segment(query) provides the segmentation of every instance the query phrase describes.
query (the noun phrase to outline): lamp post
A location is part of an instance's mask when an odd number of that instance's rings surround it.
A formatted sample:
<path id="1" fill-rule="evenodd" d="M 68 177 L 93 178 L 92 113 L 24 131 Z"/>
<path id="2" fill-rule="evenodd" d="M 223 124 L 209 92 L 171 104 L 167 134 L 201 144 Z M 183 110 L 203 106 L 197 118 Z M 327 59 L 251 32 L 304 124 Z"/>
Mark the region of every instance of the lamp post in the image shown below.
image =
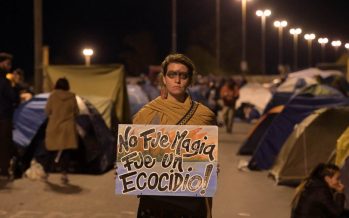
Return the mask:
<path id="1" fill-rule="evenodd" d="M 248 69 L 248 64 L 246 58 L 246 19 L 247 1 L 249 0 L 241 0 L 242 16 L 242 58 L 240 64 L 240 69 L 243 74 L 245 74 Z"/>
<path id="2" fill-rule="evenodd" d="M 258 10 L 256 11 L 256 15 L 259 17 L 261 17 L 261 27 L 262 31 L 261 34 L 262 52 L 262 65 L 261 63 L 262 74 L 265 74 L 265 48 L 266 40 L 265 33 L 266 25 L 265 27 L 266 19 L 267 17 L 271 15 L 271 11 L 267 9 L 263 11 L 262 10 Z"/>
<path id="3" fill-rule="evenodd" d="M 282 47 L 283 37 L 283 28 L 287 26 L 287 24 L 288 24 L 286 20 L 281 20 L 283 21 L 276 20 L 275 22 L 274 20 L 274 25 L 277 29 L 278 27 L 278 50 L 279 48 L 278 67 L 278 68 L 281 73 L 281 70 L 283 62 L 283 56 L 282 51 L 283 45 Z"/>
<path id="4" fill-rule="evenodd" d="M 337 58 L 337 55 L 338 49 L 341 45 L 342 44 L 340 40 L 335 40 L 331 42 L 331 45 L 334 47 L 335 51 L 335 58 Z"/>
<path id="5" fill-rule="evenodd" d="M 321 61 L 324 62 L 325 52 L 325 47 L 328 42 L 328 38 L 320 38 L 319 37 L 318 42 L 321 46 Z"/>
<path id="6" fill-rule="evenodd" d="M 87 48 L 83 49 L 83 52 L 82 52 L 85 58 L 85 66 L 90 66 L 91 60 L 91 56 L 92 56 L 94 52 L 93 49 L 89 48 Z"/>
<path id="7" fill-rule="evenodd" d="M 218 73 L 220 70 L 220 0 L 216 0 L 216 66 Z"/>
<path id="8" fill-rule="evenodd" d="M 296 70 L 298 66 L 297 67 L 298 63 L 298 55 L 297 57 L 298 53 L 297 54 L 298 46 L 298 35 L 302 33 L 302 32 L 301 28 L 291 28 L 293 29 L 289 29 L 291 30 L 289 31 L 292 36 L 293 34 L 293 63 L 294 61 L 293 66 L 294 70 Z"/>
<path id="9" fill-rule="evenodd" d="M 311 67 L 312 65 L 311 57 L 312 49 L 312 42 L 315 38 L 315 34 L 313 33 L 309 33 L 311 34 L 306 34 L 304 35 L 304 39 L 307 40 L 308 48 L 308 66 Z"/>
<path id="10" fill-rule="evenodd" d="M 172 0 L 172 29 L 171 46 L 172 47 L 171 49 L 174 54 L 177 50 L 177 0 Z"/>

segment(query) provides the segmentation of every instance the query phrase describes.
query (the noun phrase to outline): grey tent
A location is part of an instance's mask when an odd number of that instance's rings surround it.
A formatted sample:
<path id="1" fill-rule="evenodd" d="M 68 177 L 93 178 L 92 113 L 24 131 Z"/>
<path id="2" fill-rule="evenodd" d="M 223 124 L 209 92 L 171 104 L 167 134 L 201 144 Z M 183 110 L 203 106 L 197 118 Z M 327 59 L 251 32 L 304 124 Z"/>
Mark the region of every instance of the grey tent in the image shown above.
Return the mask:
<path id="1" fill-rule="evenodd" d="M 340 108 L 322 109 L 315 111 L 294 128 L 293 132 L 287 139 L 283 146 L 271 171 L 271 175 L 274 177 L 278 184 L 293 184 L 297 183 L 306 177 L 313 168 L 320 162 L 327 162 L 335 151 L 337 140 L 349 125 L 349 107 L 342 107 Z"/>

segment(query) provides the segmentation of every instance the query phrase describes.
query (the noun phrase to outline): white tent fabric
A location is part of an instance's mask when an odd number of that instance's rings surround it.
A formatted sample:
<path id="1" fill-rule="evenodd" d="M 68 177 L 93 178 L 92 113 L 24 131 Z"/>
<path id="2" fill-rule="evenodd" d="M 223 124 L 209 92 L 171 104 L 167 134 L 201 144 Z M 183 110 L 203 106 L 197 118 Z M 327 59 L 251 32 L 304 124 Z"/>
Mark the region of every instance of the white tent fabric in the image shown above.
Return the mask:
<path id="1" fill-rule="evenodd" d="M 317 68 L 309 68 L 307 69 L 306 69 L 288 74 L 288 78 L 299 78 L 310 77 L 321 76 L 322 78 L 326 78 L 330 76 L 336 76 L 334 75 L 340 76 L 344 75 L 339 71 L 335 70 L 321 70 Z"/>
<path id="2" fill-rule="evenodd" d="M 264 109 L 270 100 L 272 96 L 271 92 L 260 84 L 258 83 L 249 83 L 245 85 L 240 89 L 240 96 L 237 102 L 236 107 L 238 108 L 243 102 L 248 103 L 255 105 L 257 110 L 262 114 L 264 110 Z"/>
<path id="3" fill-rule="evenodd" d="M 309 85 L 316 84 L 317 82 L 315 78 L 304 76 L 306 77 L 300 77 L 296 76 L 298 77 L 289 77 L 277 88 L 277 92 L 292 92 L 292 93 L 296 91 L 300 88 L 302 88 Z"/>

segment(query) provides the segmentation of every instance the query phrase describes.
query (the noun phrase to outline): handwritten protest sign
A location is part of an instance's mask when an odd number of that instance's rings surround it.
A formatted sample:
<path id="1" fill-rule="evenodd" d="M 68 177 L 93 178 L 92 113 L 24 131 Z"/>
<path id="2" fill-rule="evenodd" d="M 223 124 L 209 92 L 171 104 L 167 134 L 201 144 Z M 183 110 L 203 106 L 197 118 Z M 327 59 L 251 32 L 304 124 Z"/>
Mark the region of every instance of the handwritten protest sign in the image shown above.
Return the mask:
<path id="1" fill-rule="evenodd" d="M 218 128 L 215 126 L 197 126 L 175 125 L 131 125 L 121 124 L 119 127 L 117 149 L 117 163 L 116 194 L 142 195 L 192 196 L 205 197 L 212 197 L 216 191 L 217 175 L 218 149 Z"/>

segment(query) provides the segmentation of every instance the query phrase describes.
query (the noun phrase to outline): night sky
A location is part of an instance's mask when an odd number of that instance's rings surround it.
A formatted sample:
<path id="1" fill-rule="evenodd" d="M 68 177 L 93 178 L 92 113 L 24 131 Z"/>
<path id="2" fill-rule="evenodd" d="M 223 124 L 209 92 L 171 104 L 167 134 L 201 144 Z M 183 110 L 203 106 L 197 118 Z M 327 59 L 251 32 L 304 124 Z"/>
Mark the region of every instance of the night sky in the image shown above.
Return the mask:
<path id="1" fill-rule="evenodd" d="M 62 0 L 56 1 L 43 0 L 43 34 L 44 44 L 50 46 L 50 64 L 84 64 L 84 59 L 81 53 L 82 48 L 89 46 L 95 50 L 95 54 L 92 59 L 92 64 L 122 63 L 126 66 L 129 74 L 133 75 L 146 72 L 146 66 L 159 63 L 171 51 L 171 0 L 116 0 L 112 1 L 100 0 Z M 276 73 L 277 57 L 277 32 L 271 23 L 276 19 L 283 18 L 289 22 L 289 27 L 300 26 L 304 32 L 314 32 L 317 36 L 322 35 L 331 39 L 339 39 L 343 42 L 349 41 L 349 30 L 346 23 L 349 17 L 343 0 L 253 0 L 248 3 L 247 28 L 247 60 L 250 66 L 250 71 L 258 73 L 260 65 L 260 36 L 261 32 L 260 19 L 255 14 L 255 10 L 267 8 L 272 9 L 272 15 L 267 21 L 267 73 Z M 195 57 L 203 72 L 212 65 L 215 53 L 215 0 L 177 0 L 177 17 L 178 51 Z M 24 68 L 28 82 L 32 79 L 33 65 L 33 2 L 28 0 L 12 0 L 8 1 L 0 0 L 1 16 L 0 51 L 11 52 L 14 56 L 14 67 Z M 236 75 L 239 71 L 239 64 L 241 57 L 241 3 L 236 0 L 221 0 L 221 65 L 225 71 Z M 287 29 L 284 33 L 284 62 L 292 65 L 292 38 Z M 306 42 L 301 35 L 299 43 L 299 64 L 302 69 L 307 66 Z M 335 59 L 334 49 L 328 45 L 325 61 L 329 62 Z M 320 49 L 316 40 L 313 51 L 315 61 L 320 59 Z"/>

